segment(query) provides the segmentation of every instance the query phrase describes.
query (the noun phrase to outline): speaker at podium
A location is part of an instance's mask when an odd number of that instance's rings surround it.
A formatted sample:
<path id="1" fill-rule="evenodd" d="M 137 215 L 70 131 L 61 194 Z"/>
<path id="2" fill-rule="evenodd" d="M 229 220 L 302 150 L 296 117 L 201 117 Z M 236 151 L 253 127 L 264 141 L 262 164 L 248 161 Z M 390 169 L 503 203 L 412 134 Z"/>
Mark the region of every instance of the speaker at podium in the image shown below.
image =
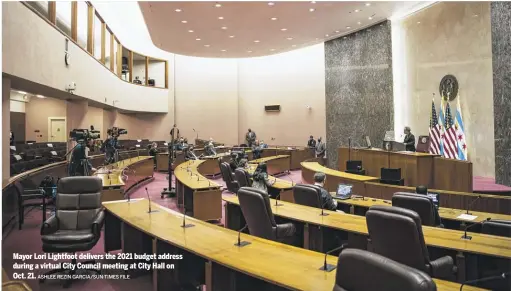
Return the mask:
<path id="1" fill-rule="evenodd" d="M 405 145 L 404 143 L 395 141 L 395 138 L 394 131 L 386 131 L 385 136 L 383 140 L 382 148 L 387 151 L 405 151 L 406 149 Z"/>

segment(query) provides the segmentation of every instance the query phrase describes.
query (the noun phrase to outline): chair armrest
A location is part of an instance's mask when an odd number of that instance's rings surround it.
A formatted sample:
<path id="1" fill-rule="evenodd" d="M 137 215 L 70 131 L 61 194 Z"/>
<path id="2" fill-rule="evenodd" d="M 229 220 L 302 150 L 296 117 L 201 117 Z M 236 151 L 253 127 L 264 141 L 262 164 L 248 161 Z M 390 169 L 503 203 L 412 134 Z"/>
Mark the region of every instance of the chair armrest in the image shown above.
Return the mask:
<path id="1" fill-rule="evenodd" d="M 41 228 L 41 235 L 46 235 L 51 234 L 57 231 L 59 226 L 59 221 L 55 214 L 54 216 L 52 216 L 44 222 Z"/>
<path id="2" fill-rule="evenodd" d="M 93 221 L 91 226 L 93 234 L 99 236 L 104 223 L 105 217 L 104 209 L 103 211 L 102 209 L 96 216 Z"/>
<path id="3" fill-rule="evenodd" d="M 431 271 L 432 277 L 437 278 L 441 278 L 445 279 L 452 278 L 456 271 L 452 257 L 448 256 L 445 256 L 430 262 L 431 266 Z"/>

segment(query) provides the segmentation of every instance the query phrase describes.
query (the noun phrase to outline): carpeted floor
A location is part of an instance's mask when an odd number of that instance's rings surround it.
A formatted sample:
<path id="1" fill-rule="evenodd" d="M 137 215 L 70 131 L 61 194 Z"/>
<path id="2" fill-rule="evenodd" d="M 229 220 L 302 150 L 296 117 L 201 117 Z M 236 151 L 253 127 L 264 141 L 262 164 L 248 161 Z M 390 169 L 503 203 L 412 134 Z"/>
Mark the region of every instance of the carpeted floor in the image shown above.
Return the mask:
<path id="1" fill-rule="evenodd" d="M 19 260 L 13 260 L 13 253 L 26 254 L 42 253 L 42 244 L 40 236 L 40 229 L 42 222 L 42 211 L 38 208 L 34 208 L 26 211 L 25 222 L 22 230 L 18 230 L 17 225 L 3 231 L 2 252 L 2 266 L 8 274 L 9 278 L 13 279 L 13 272 L 26 273 L 31 272 L 26 270 L 14 270 L 12 265 L 16 262 L 23 263 Z M 38 280 L 25 280 L 34 291 L 57 290 L 66 290 L 87 291 L 91 290 L 100 291 L 113 291 L 148 290 L 152 289 L 152 280 L 149 275 L 129 280 L 98 280 L 74 281 L 70 289 L 63 289 L 59 280 L 50 280 L 40 285 Z M 177 211 L 182 212 L 177 206 L 174 198 L 165 198 L 161 199 L 160 193 L 164 187 L 168 187 L 167 175 L 162 173 L 155 173 L 153 181 L 131 193 L 131 198 L 146 198 L 145 186 L 147 188 L 152 201 L 161 205 Z M 284 175 L 279 178 L 299 183 L 301 182 L 301 171 L 293 171 L 288 175 Z M 101 238 L 94 248 L 89 252 L 95 254 L 104 253 L 103 239 Z M 25 260 L 26 264 L 50 262 L 48 261 Z M 212 180 L 226 187 L 223 181 L 220 177 Z M 33 270 L 36 276 L 45 272 L 42 270 Z M 228 195 L 233 195 L 225 189 L 223 194 Z M 47 213 L 49 218 L 50 212 Z"/>

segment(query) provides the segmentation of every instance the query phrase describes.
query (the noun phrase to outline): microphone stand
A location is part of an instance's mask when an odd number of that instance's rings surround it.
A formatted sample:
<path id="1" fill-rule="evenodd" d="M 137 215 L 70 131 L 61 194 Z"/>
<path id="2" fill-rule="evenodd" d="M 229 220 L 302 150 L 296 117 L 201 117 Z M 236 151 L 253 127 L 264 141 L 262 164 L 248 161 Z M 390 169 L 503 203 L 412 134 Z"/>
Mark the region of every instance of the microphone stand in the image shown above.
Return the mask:
<path id="1" fill-rule="evenodd" d="M 340 246 L 325 253 L 323 266 L 322 266 L 318 269 L 326 272 L 330 272 L 337 268 L 336 267 L 336 266 L 327 263 L 327 255 L 338 250 L 342 250 L 341 251 L 345 248 L 346 248 L 347 244 L 344 244 Z"/>
<path id="2" fill-rule="evenodd" d="M 186 215 L 184 205 L 183 207 L 183 222 L 181 226 L 181 227 L 186 229 L 187 228 L 196 226 L 193 224 L 186 224 Z"/>
<path id="3" fill-rule="evenodd" d="M 473 205 L 476 202 L 481 198 L 483 197 L 480 195 L 478 195 L 477 198 L 468 205 L 466 213 L 468 215 L 470 215 L 469 210 Z"/>
<path id="4" fill-rule="evenodd" d="M 351 161 L 351 138 L 348 138 L 349 149 L 347 150 L 349 150 L 348 153 L 349 157 L 348 155 L 348 161 Z"/>
<path id="5" fill-rule="evenodd" d="M 148 212 L 146 213 L 152 214 L 150 213 L 159 212 L 158 210 L 152 210 L 151 206 L 151 202 L 150 195 L 149 195 L 147 187 L 145 187 L 146 192 L 149 203 L 148 204 L 149 208 L 148 206 Z"/>
<path id="6" fill-rule="evenodd" d="M 279 200 L 277 199 L 281 196 L 282 192 L 278 192 L 280 193 L 276 196 L 275 201 L 275 205 L 276 207 L 281 206 L 283 206 L 283 204 L 279 204 L 278 202 Z"/>
<path id="7" fill-rule="evenodd" d="M 245 241 L 241 241 L 240 236 L 242 231 L 246 229 L 248 226 L 248 224 L 245 225 L 245 226 L 238 231 L 238 236 L 237 243 L 234 244 L 235 246 L 242 247 L 246 246 L 250 244 L 251 244 L 251 242 Z"/>
<path id="8" fill-rule="evenodd" d="M 493 276 L 477 279 L 466 281 L 463 283 L 461 285 L 459 290 L 462 291 L 463 287 L 467 284 L 475 283 L 492 281 L 495 280 L 499 280 L 509 278 L 510 272 L 506 272 L 508 273 L 502 273 L 501 275 L 497 276 Z"/>
<path id="9" fill-rule="evenodd" d="M 321 207 L 321 212 L 320 216 L 326 216 L 330 215 L 328 213 L 324 213 L 324 206 L 325 206 L 327 202 L 326 202 L 322 204 Z"/>
<path id="10" fill-rule="evenodd" d="M 467 230 L 472 227 L 476 225 L 481 225 L 491 220 L 491 218 L 487 218 L 487 219 L 477 223 L 471 224 L 473 225 L 467 226 L 465 227 L 464 234 L 461 238 L 461 239 L 466 240 L 471 240 L 472 238 L 472 236 L 467 236 Z"/>

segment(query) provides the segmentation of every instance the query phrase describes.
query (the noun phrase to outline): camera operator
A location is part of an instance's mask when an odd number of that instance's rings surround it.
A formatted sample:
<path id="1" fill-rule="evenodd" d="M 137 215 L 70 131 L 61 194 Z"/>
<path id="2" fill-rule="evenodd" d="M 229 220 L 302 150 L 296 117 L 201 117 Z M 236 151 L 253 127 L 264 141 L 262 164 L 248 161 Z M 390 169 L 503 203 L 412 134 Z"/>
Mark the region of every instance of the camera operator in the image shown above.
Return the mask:
<path id="1" fill-rule="evenodd" d="M 68 168 L 68 176 L 86 176 L 93 172 L 97 170 L 93 167 L 88 159 L 88 154 L 90 149 L 93 145 L 94 141 L 93 139 L 88 139 L 84 140 L 78 140 L 76 145 L 73 150 L 72 150 Z"/>
<path id="2" fill-rule="evenodd" d="M 105 164 L 111 164 L 115 162 L 116 162 L 116 153 L 118 148 L 120 148 L 119 144 L 118 143 L 118 134 L 119 134 L 115 127 L 107 130 L 107 138 L 103 143 L 101 150 L 101 151 L 105 153 Z"/>

